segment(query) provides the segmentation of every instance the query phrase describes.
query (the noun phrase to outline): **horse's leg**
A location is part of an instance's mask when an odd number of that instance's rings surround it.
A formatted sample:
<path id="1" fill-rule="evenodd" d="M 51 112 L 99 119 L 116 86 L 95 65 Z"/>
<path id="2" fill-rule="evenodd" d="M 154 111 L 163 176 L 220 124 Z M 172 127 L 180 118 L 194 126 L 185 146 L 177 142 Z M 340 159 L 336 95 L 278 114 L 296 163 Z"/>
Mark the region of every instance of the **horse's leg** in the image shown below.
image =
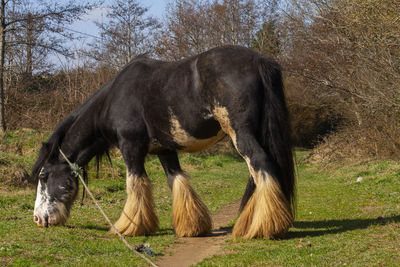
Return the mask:
<path id="1" fill-rule="evenodd" d="M 248 183 L 247 183 L 245 191 L 241 201 L 240 207 L 239 211 L 242 212 L 248 201 L 254 192 L 254 191 L 256 187 L 254 182 L 254 178 L 250 175 L 248 179 Z"/>
<path id="2" fill-rule="evenodd" d="M 254 188 L 252 194 L 244 196 L 247 201 L 233 230 L 233 236 L 241 236 L 245 238 L 263 237 L 270 238 L 274 238 L 279 237 L 285 233 L 292 224 L 293 220 L 290 204 L 281 189 L 279 183 L 276 179 L 274 165 L 257 141 L 252 135 L 242 135 L 237 141 L 237 145 L 238 151 L 242 154 L 248 165 L 248 167 L 254 182 Z"/>
<path id="3" fill-rule="evenodd" d="M 207 208 L 198 195 L 190 185 L 188 180 L 188 176 L 183 172 L 180 166 L 176 151 L 161 152 L 158 156 L 166 173 L 168 184 L 172 191 L 173 201 L 173 224 L 176 234 L 180 237 L 186 236 L 187 237 L 198 236 L 210 233 L 212 225 L 210 216 Z"/>
<path id="4" fill-rule="evenodd" d="M 291 206 L 280 186 L 277 167 L 272 159 L 268 155 L 253 132 L 251 120 L 245 118 L 237 119 L 239 126 L 232 125 L 226 108 L 221 108 L 215 115 L 222 128 L 231 138 L 238 152 L 245 160 L 248 166 L 251 177 L 250 177 L 242 202 L 241 213 L 234 227 L 233 232 L 234 237 L 254 238 L 257 237 L 276 238 L 281 236 L 287 232 L 293 221 Z"/>
<path id="5" fill-rule="evenodd" d="M 127 193 L 127 199 L 123 211 L 118 220 L 114 225 L 122 235 L 135 236 L 152 234 L 157 231 L 159 222 L 155 212 L 151 181 L 148 177 L 144 168 L 144 161 L 147 150 L 147 145 L 143 138 L 139 138 L 137 142 L 133 142 L 131 138 L 127 139 L 121 138 L 120 145 L 120 149 L 127 167 L 126 189 Z M 110 231 L 115 234 L 114 229 Z"/>

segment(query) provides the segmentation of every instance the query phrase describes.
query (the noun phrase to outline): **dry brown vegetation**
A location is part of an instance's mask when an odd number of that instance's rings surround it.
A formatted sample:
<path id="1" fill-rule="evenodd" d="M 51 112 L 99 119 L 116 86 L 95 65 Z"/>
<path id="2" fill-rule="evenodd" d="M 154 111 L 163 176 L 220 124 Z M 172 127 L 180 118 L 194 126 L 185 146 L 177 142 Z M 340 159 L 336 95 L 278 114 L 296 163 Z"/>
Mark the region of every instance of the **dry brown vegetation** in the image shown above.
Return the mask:
<path id="1" fill-rule="evenodd" d="M 289 48 L 283 61 L 291 81 L 296 81 L 295 90 L 291 89 L 296 98 L 294 102 L 305 104 L 308 109 L 312 107 L 330 112 L 329 119 L 340 120 L 339 129 L 325 138 L 317 149 L 326 159 L 329 155 L 332 159 L 368 157 L 383 158 L 398 158 L 400 154 L 400 86 L 400 23 L 398 14 L 400 14 L 400 4 L 395 1 L 382 0 L 376 1 L 350 1 L 346 0 L 326 1 L 313 0 L 311 1 L 293 1 L 287 12 L 287 20 L 282 31 L 291 38 L 285 38 L 286 44 Z"/>
<path id="2" fill-rule="evenodd" d="M 70 70 L 62 71 L 38 81 L 30 87 L 24 82 L 18 83 L 9 92 L 7 99 L 7 119 L 10 129 L 29 128 L 50 130 L 54 128 L 58 122 L 74 110 L 98 89 L 115 75 L 116 69 L 102 68 L 92 69 L 88 67 L 81 67 Z M 41 88 L 36 90 L 34 88 Z"/>
<path id="3" fill-rule="evenodd" d="M 382 0 L 374 1 L 338 0 L 328 1 L 316 0 L 284 1 L 229 0 L 211 1 L 175 0 L 169 2 L 163 21 L 159 22 L 145 15 L 148 9 L 132 9 L 132 17 L 142 21 L 149 28 L 132 28 L 137 37 L 146 38 L 145 46 L 141 45 L 137 49 L 125 39 L 120 40 L 121 50 L 116 49 L 116 37 L 111 45 L 109 38 L 104 38 L 95 45 L 96 51 L 88 49 L 80 54 L 79 65 L 50 71 L 33 71 L 29 76 L 17 70 L 23 68 L 15 64 L 8 66 L 5 78 L 5 93 L 6 121 L 9 129 L 30 128 L 53 129 L 58 122 L 113 76 L 119 70 L 109 58 L 118 58 L 119 63 L 145 51 L 161 59 L 174 60 L 193 55 L 219 45 L 234 44 L 250 47 L 278 60 L 284 68 L 287 95 L 296 146 L 314 148 L 315 159 L 332 161 L 352 158 L 400 158 L 400 49 L 400 5 L 396 1 Z M 122 21 L 115 21 L 113 27 L 130 27 Z M 128 6 L 138 1 L 114 1 Z M 140 10 L 140 16 L 134 16 L 135 10 Z M 9 60 L 12 55 L 11 49 L 6 55 Z M 103 29 L 112 29 L 103 24 Z M 130 25 L 138 25 L 130 21 Z"/>

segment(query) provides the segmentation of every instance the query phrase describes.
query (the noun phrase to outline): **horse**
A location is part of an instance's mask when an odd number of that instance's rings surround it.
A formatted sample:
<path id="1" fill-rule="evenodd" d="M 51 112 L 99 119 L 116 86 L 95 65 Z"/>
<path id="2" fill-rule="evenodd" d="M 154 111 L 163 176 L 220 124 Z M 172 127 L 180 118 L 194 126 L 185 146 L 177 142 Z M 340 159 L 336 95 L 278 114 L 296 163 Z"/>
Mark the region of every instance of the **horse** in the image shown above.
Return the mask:
<path id="1" fill-rule="evenodd" d="M 241 202 L 238 219 L 233 228 L 233 236 L 247 239 L 260 237 L 272 239 L 283 237 L 294 221 L 295 191 L 295 180 L 289 116 L 285 100 L 280 64 L 250 49 L 237 46 L 224 46 L 178 61 L 168 62 L 152 59 L 146 56 L 138 56 L 120 71 L 114 78 L 99 89 L 75 111 L 66 117 L 42 146 L 32 170 L 32 176 L 37 178 L 37 194 L 34 209 L 34 222 L 40 227 L 64 224 L 68 218 L 70 210 L 78 191 L 78 178 L 60 154 L 60 148 L 70 161 L 84 169 L 92 158 L 107 154 L 111 148 L 116 147 L 121 151 L 126 168 L 126 187 L 127 199 L 120 217 L 114 225 L 119 232 L 126 236 L 151 235 L 158 230 L 159 225 L 152 193 L 152 186 L 144 166 L 146 154 L 157 155 L 165 172 L 168 185 L 172 192 L 172 221 L 175 233 L 180 237 L 206 236 L 212 230 L 212 222 L 208 209 L 190 184 L 188 174 L 182 170 L 178 158 L 178 152 L 196 152 L 209 147 L 228 135 L 237 151 L 246 162 L 249 170 L 249 178 Z"/>

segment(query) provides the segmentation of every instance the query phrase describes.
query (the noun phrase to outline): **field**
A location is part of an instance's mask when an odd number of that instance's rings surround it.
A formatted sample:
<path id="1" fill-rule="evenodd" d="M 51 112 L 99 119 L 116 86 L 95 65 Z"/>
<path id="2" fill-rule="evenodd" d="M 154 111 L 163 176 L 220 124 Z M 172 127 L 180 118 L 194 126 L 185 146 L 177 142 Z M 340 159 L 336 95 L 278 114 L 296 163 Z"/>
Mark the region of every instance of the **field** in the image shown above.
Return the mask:
<path id="1" fill-rule="evenodd" d="M 306 163 L 307 151 L 297 152 L 298 194 L 296 221 L 285 239 L 272 241 L 263 239 L 249 240 L 226 238 L 222 245 L 222 254 L 205 259 L 196 265 L 203 266 L 395 266 L 400 263 L 400 165 L 396 162 L 388 161 L 340 164 L 325 166 Z M 25 185 L 29 179 L 24 174 L 30 167 L 40 145 L 48 133 L 29 130 L 10 132 L 0 143 L 0 264 L 7 266 L 146 266 L 145 262 L 126 248 L 119 239 L 109 234 L 107 224 L 91 200 L 86 198 L 82 206 L 79 196 L 72 210 L 71 215 L 65 226 L 45 228 L 38 228 L 33 222 L 33 208 L 35 196 L 35 189 Z M 248 174 L 246 164 L 236 155 L 205 156 L 184 154 L 180 156 L 183 167 L 192 177 L 191 182 L 213 214 L 242 196 Z M 175 238 L 171 224 L 171 197 L 161 166 L 156 157 L 148 157 L 146 168 L 153 183 L 157 210 L 160 220 L 160 229 L 154 236 L 127 238 L 129 244 L 136 245 L 147 243 L 155 254 L 151 259 L 156 261 L 182 240 Z M 94 166 L 91 168 L 89 186 L 100 204 L 113 222 L 118 218 L 125 200 L 125 168 L 118 153 L 114 151 L 112 155 L 112 165 L 105 161 L 97 179 Z"/>

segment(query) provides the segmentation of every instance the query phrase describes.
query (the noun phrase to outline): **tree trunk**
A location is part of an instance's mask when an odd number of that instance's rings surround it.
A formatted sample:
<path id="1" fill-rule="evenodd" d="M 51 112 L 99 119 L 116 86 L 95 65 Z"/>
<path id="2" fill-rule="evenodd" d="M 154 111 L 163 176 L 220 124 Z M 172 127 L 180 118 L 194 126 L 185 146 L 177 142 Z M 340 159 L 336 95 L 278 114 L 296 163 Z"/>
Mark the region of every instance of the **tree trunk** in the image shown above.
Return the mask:
<path id="1" fill-rule="evenodd" d="M 5 26 L 6 28 L 5 19 L 5 8 L 6 4 L 5 0 L 1 0 L 0 25 L 0 133 L 1 135 L 5 134 L 7 127 L 6 128 L 5 111 L 5 105 L 4 84 L 4 75 L 5 55 L 5 35 L 6 31 Z"/>
<path id="2" fill-rule="evenodd" d="M 26 76 L 29 80 L 32 78 L 33 68 L 33 53 L 32 51 L 34 46 L 35 46 L 33 34 L 34 28 L 34 22 L 32 13 L 29 12 L 27 15 L 26 28 L 26 39 L 27 43 L 26 48 L 26 67 L 25 72 Z"/>

